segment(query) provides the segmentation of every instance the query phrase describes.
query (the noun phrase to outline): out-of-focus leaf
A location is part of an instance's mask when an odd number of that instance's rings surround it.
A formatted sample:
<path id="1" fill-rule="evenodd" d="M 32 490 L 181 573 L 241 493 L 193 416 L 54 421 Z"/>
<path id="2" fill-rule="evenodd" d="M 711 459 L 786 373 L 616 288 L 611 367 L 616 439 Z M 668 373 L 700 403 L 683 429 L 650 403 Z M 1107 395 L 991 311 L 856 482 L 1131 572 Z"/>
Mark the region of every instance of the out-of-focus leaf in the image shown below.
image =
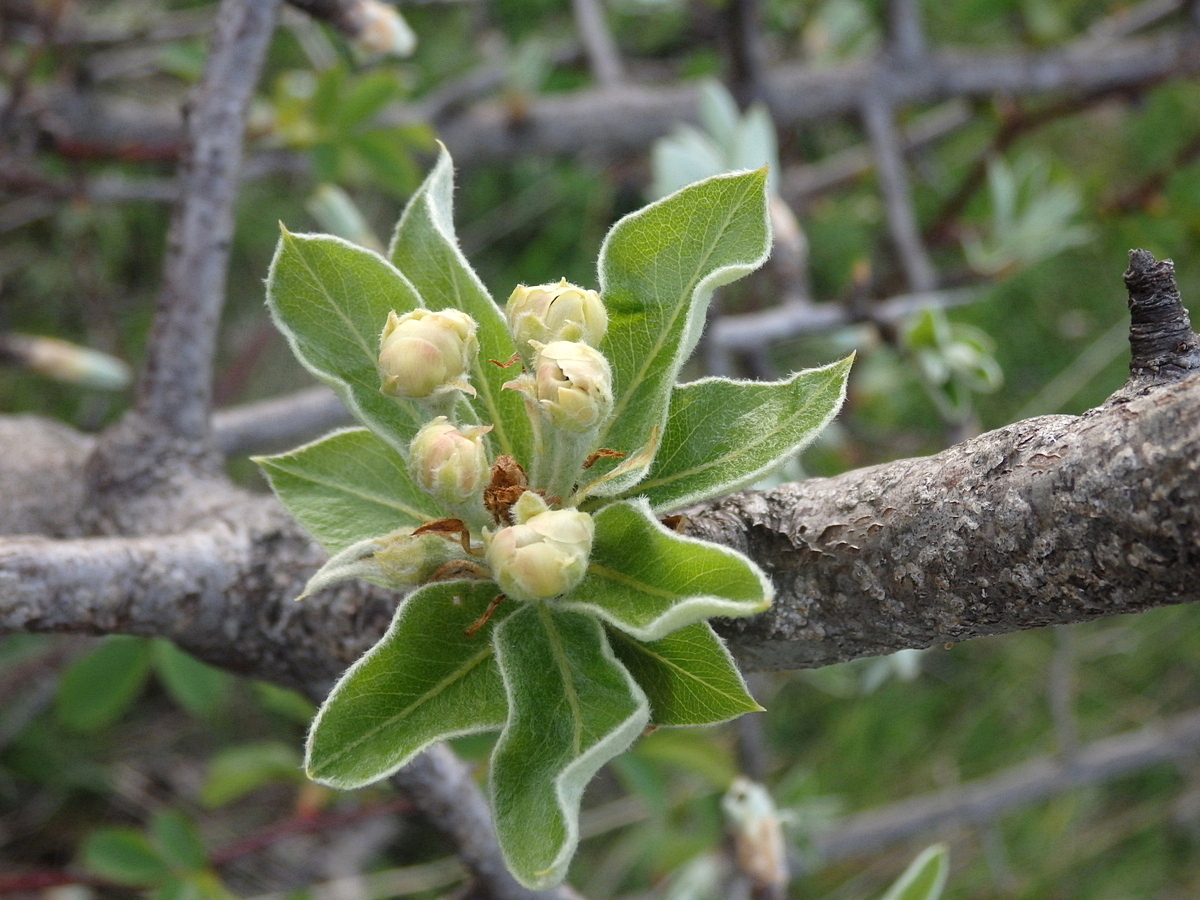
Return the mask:
<path id="1" fill-rule="evenodd" d="M 112 723 L 128 709 L 142 689 L 148 675 L 151 662 L 151 644 L 145 638 L 117 635 L 106 638 L 94 649 L 71 664 L 63 674 L 56 700 L 56 711 L 61 721 L 69 727 L 82 731 L 96 730 Z"/>
<path id="2" fill-rule="evenodd" d="M 901 876 L 880 900 L 938 900 L 944 889 L 949 873 L 948 847 L 943 844 L 936 844 L 923 851 L 909 866 Z"/>
<path id="3" fill-rule="evenodd" d="M 154 667 L 157 675 L 173 699 L 195 716 L 205 716 L 211 714 L 221 702 L 230 683 L 230 676 L 225 672 L 201 662 L 166 640 L 157 639 L 152 642 Z"/>
<path id="4" fill-rule="evenodd" d="M 219 751 L 209 763 L 207 774 L 200 793 L 201 802 L 210 807 L 218 807 L 237 799 L 264 784 L 279 781 L 290 783 L 303 781 L 302 760 L 298 751 L 292 745 L 274 741 L 269 741 L 230 747 Z"/>
<path id="5" fill-rule="evenodd" d="M 81 850 L 81 863 L 84 869 L 102 878 L 127 886 L 149 886 L 161 881 L 170 875 L 170 867 L 142 832 L 129 828 L 105 828 L 92 832 L 83 843 Z"/>

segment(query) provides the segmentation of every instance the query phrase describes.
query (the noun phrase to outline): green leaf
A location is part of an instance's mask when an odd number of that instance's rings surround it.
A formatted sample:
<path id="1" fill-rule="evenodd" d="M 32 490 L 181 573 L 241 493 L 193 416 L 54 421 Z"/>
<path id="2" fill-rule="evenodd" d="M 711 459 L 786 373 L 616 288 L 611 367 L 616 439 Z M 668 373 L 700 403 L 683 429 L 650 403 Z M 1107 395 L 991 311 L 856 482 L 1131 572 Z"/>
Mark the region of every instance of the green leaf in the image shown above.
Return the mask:
<path id="1" fill-rule="evenodd" d="M 675 631 L 656 641 L 643 642 L 613 629 L 609 634 L 614 653 L 646 693 L 650 703 L 652 724 L 660 726 L 680 726 L 712 724 L 728 720 L 746 712 L 763 711 L 748 692 L 742 677 L 726 647 L 707 622 L 698 622 Z"/>
<path id="2" fill-rule="evenodd" d="M 157 675 L 172 698 L 193 715 L 202 716 L 210 715 L 218 706 L 230 682 L 230 676 L 225 672 L 201 662 L 166 640 L 157 639 L 152 642 L 153 662 Z"/>
<path id="3" fill-rule="evenodd" d="M 354 416 L 402 453 L 406 453 L 411 439 L 427 417 L 412 404 L 400 402 L 381 394 L 378 367 L 379 340 L 389 311 L 406 312 L 423 305 L 422 298 L 410 282 L 377 253 L 332 236 L 293 234 L 283 230 L 267 281 L 267 303 L 276 324 L 288 340 L 295 355 L 315 376 L 331 386 Z"/>
<path id="4" fill-rule="evenodd" d="M 647 497 L 656 513 L 733 491 L 756 481 L 804 448 L 833 418 L 843 402 L 852 356 L 821 368 L 801 371 L 781 382 L 746 382 L 707 378 L 676 387 L 671 394 L 670 411 L 662 443 L 645 479 L 630 491 Z"/>
<path id="5" fill-rule="evenodd" d="M 177 812 L 168 810 L 155 814 L 150 825 L 150 830 L 155 844 L 166 861 L 177 869 L 193 871 L 205 868 L 208 863 L 208 855 L 194 823 L 185 816 Z"/>
<path id="6" fill-rule="evenodd" d="M 511 611 L 512 601 L 499 605 L 490 621 L 469 636 L 463 632 L 479 619 L 499 590 L 492 582 L 440 582 L 416 590 L 401 604 L 386 635 L 342 676 L 317 714 L 309 735 L 305 766 L 312 779 L 343 789 L 358 787 L 390 775 L 432 742 L 454 736 L 501 728 L 507 707 L 490 640 L 491 629 Z"/>
<path id="7" fill-rule="evenodd" d="M 404 459 L 390 446 L 365 428 L 339 431 L 282 455 L 256 458 L 282 503 L 299 523 L 333 555 L 360 541 L 388 533 L 402 527 L 414 527 L 443 515 L 434 501 L 413 482 Z"/>
<path id="8" fill-rule="evenodd" d="M 150 666 L 150 643 L 144 638 L 119 635 L 105 638 L 97 647 L 71 664 L 62 676 L 56 700 L 56 710 L 59 718 L 66 726 L 82 731 L 97 730 L 114 722 L 131 706 L 144 685 Z"/>
<path id="9" fill-rule="evenodd" d="M 264 784 L 280 781 L 288 783 L 298 780 L 302 774 L 300 754 L 289 744 L 276 741 L 268 741 L 225 748 L 217 753 L 209 763 L 206 779 L 200 791 L 200 801 L 209 807 L 218 807 L 237 799 Z"/>
<path id="10" fill-rule="evenodd" d="M 562 607 L 593 615 L 641 640 L 654 641 L 674 630 L 712 616 L 743 616 L 760 612 L 770 605 L 774 590 L 763 572 L 747 558 L 729 548 L 677 534 L 658 523 L 644 499 L 611 503 L 594 515 L 595 535 L 587 573 L 578 587 L 558 603 Z"/>
<path id="11" fill-rule="evenodd" d="M 442 147 L 437 163 L 405 208 L 392 240 L 389 257 L 435 309 L 454 307 L 472 316 L 478 324 L 480 352 L 472 370 L 471 383 L 479 395 L 470 401 L 481 423 L 495 426 L 491 434 L 501 452 L 515 456 L 524 465 L 529 467 L 532 436 L 523 400 L 517 391 L 501 389 L 517 373 L 494 364 L 488 360 L 506 361 L 515 351 L 504 315 L 462 254 L 457 242 L 452 217 L 453 168 L 449 153 Z"/>
<path id="12" fill-rule="evenodd" d="M 937 844 L 927 848 L 913 861 L 902 875 L 883 896 L 882 900 L 938 900 L 944 889 L 948 876 L 948 847 L 943 844 Z"/>
<path id="13" fill-rule="evenodd" d="M 600 347 L 613 366 L 615 408 L 612 416 L 597 445 L 631 453 L 644 446 L 665 423 L 670 392 L 681 366 L 698 342 L 713 290 L 759 267 L 768 255 L 771 241 L 767 215 L 766 172 L 761 170 L 716 176 L 690 186 L 620 220 L 606 236 L 598 263 L 602 295 L 609 314 L 609 329 Z M 644 475 L 644 468 L 605 484 L 601 492 L 611 496 L 622 492 Z M 607 471 L 612 461 L 601 461 L 596 468 Z"/>
<path id="14" fill-rule="evenodd" d="M 562 882 L 578 840 L 579 800 L 588 781 L 603 764 L 626 749 L 649 721 L 649 707 L 644 693 L 613 655 L 600 624 L 592 617 L 565 611 L 544 602 L 523 605 L 497 628 L 495 638 L 497 660 L 509 698 L 509 716 L 493 755 L 490 778 L 497 835 L 507 864 L 520 883 L 537 890 Z"/>
<path id="15" fill-rule="evenodd" d="M 170 874 L 169 867 L 142 832 L 129 828 L 104 828 L 92 832 L 83 843 L 81 854 L 83 868 L 100 877 L 123 885 L 138 886 L 152 885 L 164 879 Z"/>

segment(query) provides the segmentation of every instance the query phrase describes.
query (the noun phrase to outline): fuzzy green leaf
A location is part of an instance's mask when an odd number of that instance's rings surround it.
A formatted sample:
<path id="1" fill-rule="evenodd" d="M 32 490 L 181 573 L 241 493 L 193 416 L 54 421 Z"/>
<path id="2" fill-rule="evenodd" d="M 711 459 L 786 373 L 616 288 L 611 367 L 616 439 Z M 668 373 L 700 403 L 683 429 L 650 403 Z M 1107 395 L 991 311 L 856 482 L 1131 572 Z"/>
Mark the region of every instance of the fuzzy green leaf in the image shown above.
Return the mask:
<path id="1" fill-rule="evenodd" d="M 649 721 L 649 709 L 645 695 L 614 656 L 601 627 L 594 618 L 564 611 L 545 602 L 525 604 L 498 627 L 495 638 L 497 659 L 509 698 L 509 717 L 492 758 L 491 786 L 497 834 L 507 865 L 520 882 L 533 890 L 552 886 L 562 881 L 578 840 L 579 803 L 586 783 L 603 764 L 626 749 Z"/>
<path id="2" fill-rule="evenodd" d="M 763 711 L 748 692 L 742 677 L 726 647 L 707 622 L 698 622 L 675 631 L 656 641 L 643 642 L 614 629 L 609 635 L 614 652 L 645 692 L 650 702 L 652 724 L 659 726 L 680 726 L 712 724 L 725 721 L 746 712 Z"/>
<path id="3" fill-rule="evenodd" d="M 774 592 L 764 573 L 743 555 L 724 547 L 668 531 L 655 519 L 644 499 L 611 503 L 594 515 L 595 535 L 588 571 L 581 583 L 558 605 L 593 615 L 641 640 L 654 641 L 674 630 L 712 616 L 745 616 L 768 608 Z"/>
<path id="4" fill-rule="evenodd" d="M 504 721 L 507 707 L 490 640 L 490 632 L 515 604 L 502 602 L 489 622 L 468 637 L 463 632 L 479 618 L 499 589 L 490 582 L 443 582 L 430 584 L 412 593 L 400 606 L 386 635 L 342 676 L 317 714 L 309 735 L 305 766 L 312 779 L 343 789 L 358 787 L 390 775 L 431 743 L 453 736 L 499 729 Z"/>
<path id="5" fill-rule="evenodd" d="M 294 234 L 283 231 L 267 281 L 267 303 L 277 326 L 287 338 L 296 356 L 314 375 L 332 387 L 353 416 L 403 453 L 427 417 L 414 406 L 381 394 L 378 364 L 380 336 L 390 310 L 402 314 L 423 305 L 419 292 L 389 262 L 376 253 L 329 235 Z"/>
<path id="6" fill-rule="evenodd" d="M 295 519 L 333 555 L 361 540 L 386 534 L 402 527 L 414 527 L 442 515 L 434 501 L 413 483 L 404 460 L 394 449 L 366 429 L 351 429 L 334 433 L 283 455 L 256 458 L 280 500 Z"/>
<path id="7" fill-rule="evenodd" d="M 672 392 L 669 416 L 662 442 L 647 477 L 630 491 L 646 497 L 656 512 L 677 508 L 710 497 L 728 493 L 758 480 L 802 449 L 831 421 L 843 402 L 852 356 L 821 368 L 801 371 L 780 382 L 744 382 L 712 377 L 676 387 Z"/>
<path id="8" fill-rule="evenodd" d="M 459 249 L 452 218 L 453 167 L 449 154 L 442 146 L 437 163 L 408 204 L 398 224 L 388 253 L 391 260 L 421 293 L 430 309 L 456 308 L 472 316 L 478 324 L 479 354 L 471 372 L 471 383 L 478 393 L 475 399 L 466 398 L 481 423 L 495 426 L 491 434 L 500 452 L 511 454 L 526 466 L 530 465 L 531 432 L 520 393 L 501 387 L 518 373 L 496 365 L 488 360 L 506 361 L 515 351 L 504 316 Z"/>
<path id="9" fill-rule="evenodd" d="M 614 367 L 614 415 L 599 437 L 598 445 L 632 453 L 651 441 L 656 429 L 661 433 L 666 419 L 670 392 L 681 366 L 698 342 L 713 290 L 757 268 L 767 257 L 771 242 L 765 189 L 766 171 L 762 169 L 713 177 L 683 189 L 620 220 L 606 236 L 598 263 L 602 295 L 609 314 L 609 329 L 600 347 Z M 642 468 L 604 484 L 599 493 L 610 496 L 622 493 L 646 473 Z M 612 461 L 602 461 L 596 466 L 598 474 L 612 468 Z"/>

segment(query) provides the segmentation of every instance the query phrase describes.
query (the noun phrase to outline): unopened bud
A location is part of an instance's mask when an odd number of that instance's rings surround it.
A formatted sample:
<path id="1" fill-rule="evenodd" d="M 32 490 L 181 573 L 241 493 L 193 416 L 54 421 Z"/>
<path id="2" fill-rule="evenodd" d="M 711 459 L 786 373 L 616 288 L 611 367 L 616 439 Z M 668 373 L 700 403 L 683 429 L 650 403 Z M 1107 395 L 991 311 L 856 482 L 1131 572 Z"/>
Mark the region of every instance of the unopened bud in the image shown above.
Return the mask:
<path id="1" fill-rule="evenodd" d="M 520 285 L 511 294 L 506 307 L 506 313 L 513 336 L 519 349 L 524 353 L 530 340 L 545 344 L 555 341 L 579 341 L 595 346 L 603 338 L 607 325 L 607 313 L 597 291 L 580 288 L 563 279 L 556 284 L 547 284 L 530 287 Z"/>
<path id="2" fill-rule="evenodd" d="M 443 535 L 431 533 L 416 535 L 412 534 L 413 529 L 404 529 L 378 539 L 373 559 L 384 576 L 397 587 L 410 587 L 423 584 L 447 564 L 465 559 L 464 554 L 456 542 L 447 540 Z"/>
<path id="3" fill-rule="evenodd" d="M 613 406 L 611 369 L 607 360 L 599 351 L 584 343 L 565 341 L 556 341 L 543 346 L 535 344 L 534 371 L 534 395 L 539 405 L 555 427 L 574 432 L 585 432 L 598 427 L 608 418 Z"/>
<path id="4" fill-rule="evenodd" d="M 445 416 L 438 416 L 422 427 L 410 444 L 410 471 L 418 485 L 431 496 L 447 505 L 460 505 L 481 496 L 490 474 L 490 468 L 482 436 L 491 430 L 492 426 L 471 426 L 461 429 L 451 424 Z"/>
<path id="5" fill-rule="evenodd" d="M 495 579 L 506 595 L 529 601 L 546 599 L 566 593 L 578 585 L 585 575 L 594 535 L 592 516 L 574 509 L 549 510 L 543 499 L 527 490 L 512 508 L 518 524 L 501 529 L 487 538 L 486 560 Z"/>
<path id="6" fill-rule="evenodd" d="M 478 351 L 475 321 L 468 315 L 453 308 L 435 312 L 423 309 L 417 309 L 400 316 L 391 311 L 381 335 L 379 362 L 382 392 L 390 396 L 420 400 L 452 388 L 475 395 L 475 390 L 466 382 L 467 374 Z"/>

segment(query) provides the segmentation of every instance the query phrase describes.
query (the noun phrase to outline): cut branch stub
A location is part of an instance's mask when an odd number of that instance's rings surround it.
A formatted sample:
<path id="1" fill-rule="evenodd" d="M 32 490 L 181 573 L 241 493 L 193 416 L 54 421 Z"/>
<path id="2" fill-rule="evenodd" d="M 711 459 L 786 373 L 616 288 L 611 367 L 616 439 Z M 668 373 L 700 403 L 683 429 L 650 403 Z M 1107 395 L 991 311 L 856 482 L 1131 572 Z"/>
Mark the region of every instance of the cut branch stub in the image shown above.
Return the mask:
<path id="1" fill-rule="evenodd" d="M 1130 364 L 1131 381 L 1174 382 L 1200 367 L 1200 346 L 1192 329 L 1188 313 L 1183 305 L 1174 276 L 1174 263 L 1170 260 L 1157 261 L 1151 253 L 1142 249 L 1130 250 L 1128 267 L 1123 277 L 1129 293 L 1131 359 Z"/>

